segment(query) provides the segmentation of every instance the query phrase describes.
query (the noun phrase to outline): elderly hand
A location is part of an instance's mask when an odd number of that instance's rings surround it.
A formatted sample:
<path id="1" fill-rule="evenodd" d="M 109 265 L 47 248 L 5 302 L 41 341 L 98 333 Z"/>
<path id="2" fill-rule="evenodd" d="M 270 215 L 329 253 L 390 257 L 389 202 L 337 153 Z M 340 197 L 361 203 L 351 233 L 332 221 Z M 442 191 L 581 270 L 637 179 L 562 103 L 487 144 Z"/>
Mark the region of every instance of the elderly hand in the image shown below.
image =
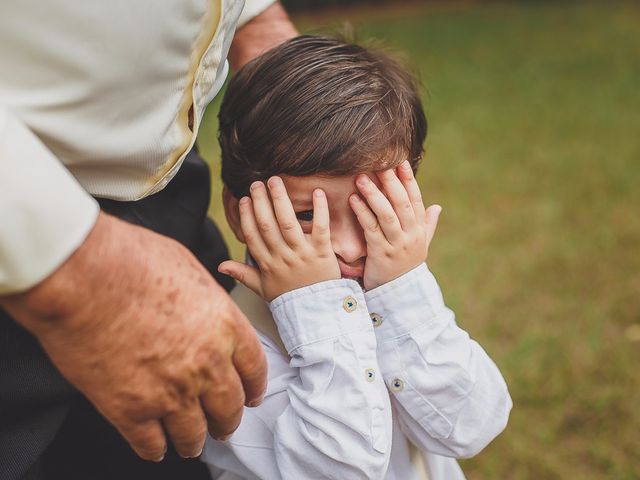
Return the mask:
<path id="1" fill-rule="evenodd" d="M 60 372 L 92 401 L 97 408 L 121 433 L 143 459 L 160 461 L 166 450 L 165 431 L 181 456 L 190 457 L 200 455 L 208 426 L 212 436 L 221 440 L 232 433 L 239 425 L 244 405 L 254 406 L 260 403 L 266 384 L 266 363 L 257 336 L 247 320 L 223 289 L 186 249 L 173 240 L 101 213 L 96 225 L 81 247 L 51 276 L 27 292 L 0 299 L 0 305 L 36 336 Z"/>

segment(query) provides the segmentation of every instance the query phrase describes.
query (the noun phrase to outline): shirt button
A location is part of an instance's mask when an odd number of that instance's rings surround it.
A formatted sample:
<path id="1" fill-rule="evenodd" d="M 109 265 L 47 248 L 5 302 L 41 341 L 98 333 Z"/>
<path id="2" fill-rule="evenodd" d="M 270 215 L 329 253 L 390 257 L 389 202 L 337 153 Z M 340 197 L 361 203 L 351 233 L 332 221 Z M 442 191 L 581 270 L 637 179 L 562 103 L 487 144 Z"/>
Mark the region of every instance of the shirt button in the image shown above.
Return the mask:
<path id="1" fill-rule="evenodd" d="M 394 391 L 398 392 L 404 389 L 404 384 L 403 380 L 399 378 L 396 378 L 392 380 L 391 385 L 391 389 Z"/>
<path id="2" fill-rule="evenodd" d="M 378 327 L 383 323 L 383 319 L 379 314 L 375 313 L 370 313 L 370 317 L 373 325 L 374 327 Z"/>
<path id="3" fill-rule="evenodd" d="M 371 368 L 365 370 L 366 380 L 370 382 L 373 382 L 375 379 L 375 370 Z"/>
<path id="4" fill-rule="evenodd" d="M 357 308 L 357 303 L 356 299 L 352 296 L 347 296 L 343 301 L 343 307 L 346 312 L 350 313 L 356 310 Z"/>

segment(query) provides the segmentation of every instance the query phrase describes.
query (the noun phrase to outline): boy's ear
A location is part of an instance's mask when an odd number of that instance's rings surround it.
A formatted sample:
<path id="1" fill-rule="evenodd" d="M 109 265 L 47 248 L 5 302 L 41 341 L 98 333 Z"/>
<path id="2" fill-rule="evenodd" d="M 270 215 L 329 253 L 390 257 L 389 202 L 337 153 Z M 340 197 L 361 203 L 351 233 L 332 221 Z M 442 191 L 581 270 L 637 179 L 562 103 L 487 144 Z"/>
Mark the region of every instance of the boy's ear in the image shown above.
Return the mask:
<path id="1" fill-rule="evenodd" d="M 225 185 L 223 186 L 222 197 L 225 214 L 228 223 L 231 229 L 238 240 L 243 243 L 246 243 L 241 228 L 239 209 L 239 199 L 235 198 Z"/>

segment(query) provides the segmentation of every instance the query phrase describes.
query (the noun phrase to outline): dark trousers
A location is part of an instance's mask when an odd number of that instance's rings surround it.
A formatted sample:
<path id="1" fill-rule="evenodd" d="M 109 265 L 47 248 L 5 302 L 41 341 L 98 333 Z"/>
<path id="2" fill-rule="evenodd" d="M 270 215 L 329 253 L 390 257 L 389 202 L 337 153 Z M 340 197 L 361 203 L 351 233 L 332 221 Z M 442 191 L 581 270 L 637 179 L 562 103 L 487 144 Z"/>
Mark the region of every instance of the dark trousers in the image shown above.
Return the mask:
<path id="1" fill-rule="evenodd" d="M 0 310 L 0 480 L 63 480 L 180 479 L 197 480 L 209 478 L 205 467 L 197 460 L 181 460 L 171 448 L 162 463 L 156 464 L 140 460 L 118 433 L 93 407 L 82 395 L 59 374 L 33 336 L 15 323 L 6 312 Z M 217 273 L 217 265 L 228 257 L 226 246 L 216 226 L 206 217 L 210 196 L 210 175 L 207 166 L 195 152 L 191 152 L 177 175 L 165 189 L 157 194 L 136 202 L 121 202 L 109 200 L 99 200 L 103 210 L 122 219 L 173 238 L 185 245 L 218 281 L 229 290 L 234 285 L 230 279 Z"/>

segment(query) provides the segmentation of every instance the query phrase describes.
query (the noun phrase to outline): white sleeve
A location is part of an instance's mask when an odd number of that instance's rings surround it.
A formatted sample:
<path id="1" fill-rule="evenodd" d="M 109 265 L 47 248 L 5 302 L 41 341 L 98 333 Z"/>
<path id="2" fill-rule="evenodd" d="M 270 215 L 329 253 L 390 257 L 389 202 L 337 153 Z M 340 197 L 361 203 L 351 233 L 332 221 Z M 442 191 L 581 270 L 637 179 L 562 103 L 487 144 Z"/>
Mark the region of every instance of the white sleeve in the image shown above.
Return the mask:
<path id="1" fill-rule="evenodd" d="M 99 211 L 97 202 L 87 194 L 55 156 L 50 152 L 36 136 L 5 108 L 0 105 L 0 295 L 13 293 L 28 289 L 48 276 L 59 267 L 84 240 L 94 225 Z"/>
<path id="2" fill-rule="evenodd" d="M 378 343 L 378 360 L 404 432 L 420 449 L 440 455 L 459 458 L 471 457 L 479 452 L 505 428 L 512 404 L 505 382 L 499 370 L 480 345 L 456 325 L 453 312 L 445 306 L 438 284 L 426 265 L 422 265 L 393 281 L 365 293 L 366 302 L 373 319 Z"/>
<path id="3" fill-rule="evenodd" d="M 274 3 L 275 3 L 275 0 L 246 0 L 244 7 L 238 21 L 237 28 L 240 28 L 246 23 L 261 13 Z"/>
<path id="4" fill-rule="evenodd" d="M 381 377 L 376 359 L 376 339 L 359 285 L 351 280 L 331 280 L 288 292 L 272 301 L 270 307 L 289 357 L 265 347 L 270 375 L 264 402 L 258 407 L 245 410 L 240 426 L 228 442 L 209 441 L 204 453 L 204 461 L 247 478 L 298 480 L 303 479 L 381 479 L 385 477 L 391 451 L 391 408 L 388 393 Z M 228 459 L 230 451 L 236 460 Z"/>

